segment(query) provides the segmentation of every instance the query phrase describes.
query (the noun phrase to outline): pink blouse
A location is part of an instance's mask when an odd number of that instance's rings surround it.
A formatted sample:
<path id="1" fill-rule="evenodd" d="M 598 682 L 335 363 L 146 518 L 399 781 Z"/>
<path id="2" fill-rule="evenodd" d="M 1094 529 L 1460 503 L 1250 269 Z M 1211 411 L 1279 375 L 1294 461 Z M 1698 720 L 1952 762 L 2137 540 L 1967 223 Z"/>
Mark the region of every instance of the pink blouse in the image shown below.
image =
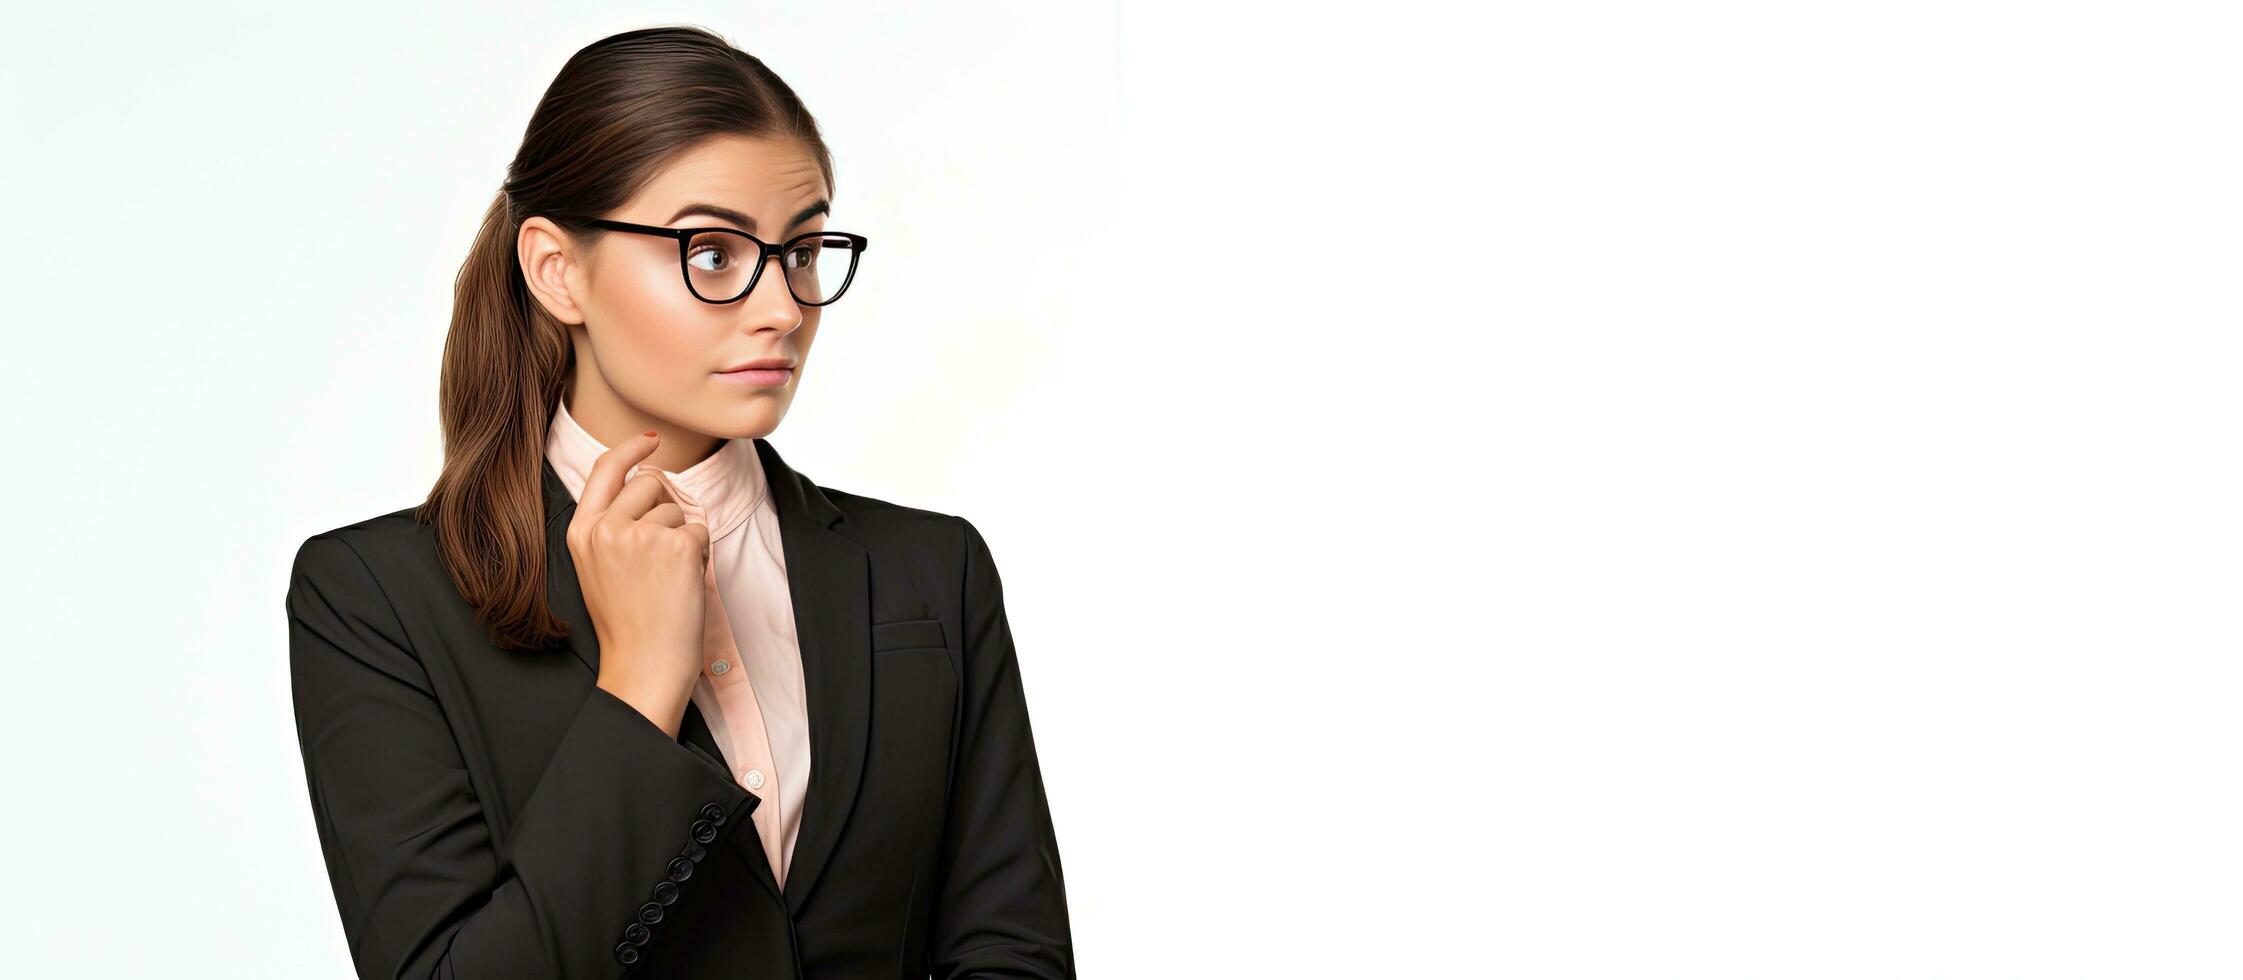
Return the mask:
<path id="1" fill-rule="evenodd" d="M 776 879 L 783 886 L 799 826 L 811 768 L 803 674 L 775 506 L 752 438 L 734 438 L 682 473 L 656 469 L 677 498 L 688 520 L 709 527 L 711 557 L 705 569 L 706 607 L 702 670 L 691 693 L 739 784 L 762 800 L 750 814 Z M 608 449 L 572 419 L 562 398 L 556 401 L 545 453 L 573 498 L 579 498 L 595 460 Z M 624 475 L 627 480 L 644 467 L 636 466 Z"/>

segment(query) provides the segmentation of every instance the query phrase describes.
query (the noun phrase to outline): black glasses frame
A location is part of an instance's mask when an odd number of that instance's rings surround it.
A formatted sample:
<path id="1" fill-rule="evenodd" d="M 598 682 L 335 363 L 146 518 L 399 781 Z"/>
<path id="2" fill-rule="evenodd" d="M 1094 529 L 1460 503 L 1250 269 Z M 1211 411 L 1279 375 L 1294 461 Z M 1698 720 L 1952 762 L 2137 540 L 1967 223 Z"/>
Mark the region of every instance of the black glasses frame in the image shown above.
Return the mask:
<path id="1" fill-rule="evenodd" d="M 803 233 L 778 244 L 767 243 L 747 232 L 725 227 L 668 228 L 593 217 L 577 219 L 577 223 L 610 230 L 672 238 L 678 242 L 681 275 L 691 295 L 704 302 L 714 305 L 725 305 L 737 301 L 751 293 L 770 259 L 778 256 L 784 264 L 784 255 L 793 245 L 806 239 L 839 237 L 849 241 L 853 251 L 851 265 L 841 284 L 833 290 L 832 295 L 820 302 L 809 302 L 794 291 L 791 280 L 782 273 L 782 281 L 798 304 L 811 307 L 821 307 L 837 301 L 853 280 L 859 257 L 869 245 L 865 236 L 845 232 L 824 230 Z M 739 294 L 725 299 L 712 299 L 702 295 L 694 287 L 688 264 L 690 243 L 695 235 L 718 233 L 736 236 L 754 245 L 758 253 L 748 280 Z"/>

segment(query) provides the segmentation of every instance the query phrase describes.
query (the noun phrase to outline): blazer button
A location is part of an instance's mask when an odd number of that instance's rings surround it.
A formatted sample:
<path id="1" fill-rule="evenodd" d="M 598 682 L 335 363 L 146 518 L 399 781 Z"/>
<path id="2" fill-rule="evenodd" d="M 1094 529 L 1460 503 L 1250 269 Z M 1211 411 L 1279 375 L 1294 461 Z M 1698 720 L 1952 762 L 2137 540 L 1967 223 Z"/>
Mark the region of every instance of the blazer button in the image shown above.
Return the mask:
<path id="1" fill-rule="evenodd" d="M 691 877 L 694 866 L 693 861 L 682 856 L 672 859 L 668 866 L 668 880 L 676 882 L 683 882 Z"/>
<path id="2" fill-rule="evenodd" d="M 638 920 L 647 925 L 659 924 L 663 917 L 663 908 L 660 904 L 649 902 L 640 907 L 638 911 Z"/>
<path id="3" fill-rule="evenodd" d="M 691 826 L 691 835 L 694 841 L 704 844 L 711 842 L 716 835 L 715 825 L 706 820 L 696 820 Z"/>
<path id="4" fill-rule="evenodd" d="M 672 905 L 676 900 L 679 890 L 675 883 L 666 880 L 657 883 L 654 889 L 653 894 L 655 901 L 662 905 Z"/>
<path id="5" fill-rule="evenodd" d="M 699 863 L 705 857 L 706 851 L 699 843 L 689 842 L 680 853 L 694 863 Z"/>
<path id="6" fill-rule="evenodd" d="M 722 806 L 714 802 L 709 802 L 704 805 L 699 812 L 700 817 L 720 827 L 726 820 L 726 813 Z"/>
<path id="7" fill-rule="evenodd" d="M 640 955 L 638 947 L 630 943 L 626 942 L 619 944 L 616 948 L 616 956 L 621 963 L 628 965 L 638 962 Z"/>
<path id="8" fill-rule="evenodd" d="M 634 945 L 644 945 L 650 937 L 651 931 L 646 925 L 633 921 L 626 929 L 624 934 L 627 943 Z"/>

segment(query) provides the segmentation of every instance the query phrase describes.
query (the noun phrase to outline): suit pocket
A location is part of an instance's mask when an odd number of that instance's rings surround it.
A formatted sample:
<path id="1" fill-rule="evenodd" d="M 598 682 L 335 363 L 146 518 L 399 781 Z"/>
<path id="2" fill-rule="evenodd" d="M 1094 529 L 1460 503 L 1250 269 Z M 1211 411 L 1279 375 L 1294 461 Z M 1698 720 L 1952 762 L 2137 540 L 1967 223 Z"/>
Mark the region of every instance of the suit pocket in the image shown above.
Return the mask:
<path id="1" fill-rule="evenodd" d="M 940 619 L 925 618 L 872 624 L 872 650 L 877 653 L 911 650 L 946 650 L 945 634 Z"/>

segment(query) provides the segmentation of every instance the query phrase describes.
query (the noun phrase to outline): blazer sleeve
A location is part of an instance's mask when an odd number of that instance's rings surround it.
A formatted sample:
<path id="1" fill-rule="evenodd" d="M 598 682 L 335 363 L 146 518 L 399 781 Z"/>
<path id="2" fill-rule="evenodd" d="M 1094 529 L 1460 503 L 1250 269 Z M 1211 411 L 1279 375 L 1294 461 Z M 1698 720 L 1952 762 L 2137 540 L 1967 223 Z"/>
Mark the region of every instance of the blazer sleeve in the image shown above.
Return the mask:
<path id="1" fill-rule="evenodd" d="M 463 980 L 506 977 L 615 978 L 631 973 L 643 947 L 660 945 L 663 913 L 671 903 L 694 901 L 692 874 L 715 836 L 746 823 L 756 800 L 720 768 L 678 742 L 629 704 L 596 685 L 591 688 L 514 820 L 508 844 L 497 849 L 471 777 L 435 692 L 384 590 L 351 542 L 328 532 L 306 539 L 296 555 L 286 598 L 292 695 L 315 825 L 358 977 Z"/>
<path id="2" fill-rule="evenodd" d="M 1001 581 L 986 541 L 970 522 L 958 517 L 964 538 L 963 609 L 965 692 L 954 773 L 943 834 L 937 900 L 930 921 L 929 966 L 935 980 L 978 978 L 1073 978 L 1075 973 L 1060 857 L 1031 731 L 1022 681 L 1004 607 Z"/>

